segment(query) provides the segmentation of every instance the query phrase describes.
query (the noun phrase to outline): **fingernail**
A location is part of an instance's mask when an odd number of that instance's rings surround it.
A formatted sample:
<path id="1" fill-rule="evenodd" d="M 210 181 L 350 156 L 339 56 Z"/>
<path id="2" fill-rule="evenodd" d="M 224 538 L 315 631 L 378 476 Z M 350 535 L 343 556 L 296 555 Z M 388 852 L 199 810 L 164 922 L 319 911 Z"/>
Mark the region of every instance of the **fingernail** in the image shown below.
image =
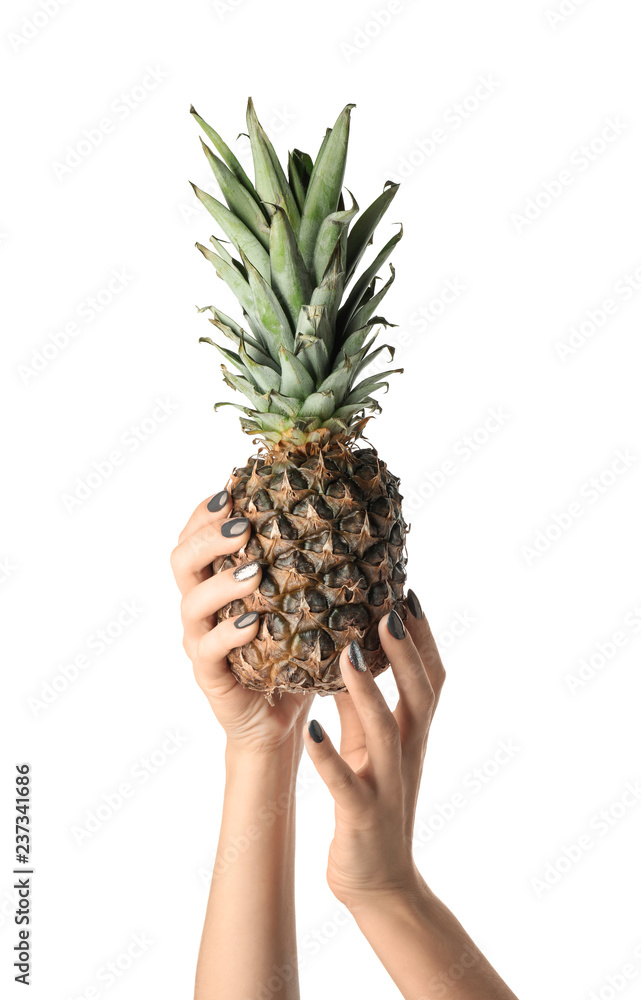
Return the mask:
<path id="1" fill-rule="evenodd" d="M 393 610 L 389 612 L 387 620 L 387 626 L 390 633 L 395 639 L 400 640 L 404 638 L 406 633 L 404 625 L 400 617 L 396 611 Z"/>
<path id="2" fill-rule="evenodd" d="M 240 518 L 235 518 L 227 521 L 222 525 L 221 532 L 222 536 L 228 538 L 235 537 L 243 534 L 249 525 L 249 519 L 242 517 Z"/>
<path id="3" fill-rule="evenodd" d="M 413 590 L 409 589 L 407 595 L 407 605 L 412 615 L 417 619 L 423 619 L 423 614 L 419 600 Z"/>
<path id="4" fill-rule="evenodd" d="M 211 512 L 216 512 L 222 509 L 226 504 L 230 495 L 227 490 L 223 490 L 212 497 L 208 503 L 206 508 Z"/>
<path id="5" fill-rule="evenodd" d="M 356 642 L 354 639 L 350 643 L 348 653 L 349 659 L 354 669 L 360 672 L 367 672 L 367 666 L 362 649 Z"/>
<path id="6" fill-rule="evenodd" d="M 256 575 L 260 568 L 260 563 L 257 561 L 253 561 L 237 567 L 234 571 L 232 575 L 235 581 L 239 582 L 243 582 L 250 579 Z"/>
<path id="7" fill-rule="evenodd" d="M 242 615 L 234 622 L 235 628 L 240 629 L 247 627 L 255 623 L 259 616 L 257 612 L 249 612 Z"/>
<path id="8" fill-rule="evenodd" d="M 309 724 L 308 729 L 310 735 L 313 740 L 317 744 L 323 742 L 324 734 L 322 728 L 316 720 L 312 720 Z"/>

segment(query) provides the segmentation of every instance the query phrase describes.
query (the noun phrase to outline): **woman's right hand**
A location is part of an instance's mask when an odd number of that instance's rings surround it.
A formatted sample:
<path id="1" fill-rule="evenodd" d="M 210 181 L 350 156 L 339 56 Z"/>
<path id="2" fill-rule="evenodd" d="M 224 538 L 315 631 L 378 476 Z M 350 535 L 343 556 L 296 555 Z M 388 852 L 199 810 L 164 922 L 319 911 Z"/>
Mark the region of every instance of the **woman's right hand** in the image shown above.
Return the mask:
<path id="1" fill-rule="evenodd" d="M 297 736 L 305 721 L 313 698 L 312 694 L 289 694 L 285 697 L 277 697 L 273 706 L 268 703 L 263 693 L 242 687 L 229 668 L 227 656 L 230 651 L 253 640 L 259 631 L 259 615 L 254 612 L 228 618 L 216 625 L 216 612 L 234 600 L 248 595 L 258 588 L 262 576 L 260 564 L 250 561 L 242 567 L 243 573 L 230 569 L 213 574 L 212 562 L 219 556 L 236 552 L 246 545 L 250 536 L 250 524 L 246 518 L 229 518 L 233 503 L 226 489 L 197 506 L 183 530 L 171 555 L 171 563 L 176 582 L 182 595 L 181 612 L 184 631 L 183 645 L 192 663 L 196 680 L 208 699 L 217 718 L 227 733 L 228 743 L 242 751 L 261 753 L 277 748 Z"/>
<path id="2" fill-rule="evenodd" d="M 340 755 L 316 721 L 310 723 L 304 742 L 311 758 L 335 801 L 336 829 L 330 849 L 327 876 L 331 890 L 348 909 L 377 903 L 388 896 L 415 892 L 421 881 L 412 857 L 412 837 L 418 793 L 429 729 L 446 674 L 429 626 L 414 594 L 410 593 L 406 626 L 394 610 L 379 623 L 379 635 L 399 689 L 399 702 L 392 712 L 366 664 L 365 654 L 354 642 L 341 654 L 340 667 L 348 692 L 335 695 L 341 726 Z"/>

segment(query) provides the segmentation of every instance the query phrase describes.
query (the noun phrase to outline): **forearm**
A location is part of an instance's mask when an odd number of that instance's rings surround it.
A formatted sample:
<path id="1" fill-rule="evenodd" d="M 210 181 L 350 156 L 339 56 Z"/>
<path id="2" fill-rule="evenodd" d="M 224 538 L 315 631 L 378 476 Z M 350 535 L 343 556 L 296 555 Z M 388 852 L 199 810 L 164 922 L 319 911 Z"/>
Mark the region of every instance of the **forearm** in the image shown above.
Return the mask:
<path id="1" fill-rule="evenodd" d="M 226 786 L 219 842 L 197 966 L 195 1000 L 251 1000 L 260 996 L 262 987 L 279 1000 L 299 1000 L 294 899 L 295 784 L 299 755 L 288 745 L 261 758 L 251 758 L 228 747 L 226 755 Z"/>
<path id="2" fill-rule="evenodd" d="M 418 873 L 416 883 L 408 892 L 393 894 L 355 906 L 352 911 L 359 927 L 406 1000 L 516 1000 L 515 996 L 482 954 L 453 914 L 429 889 Z"/>

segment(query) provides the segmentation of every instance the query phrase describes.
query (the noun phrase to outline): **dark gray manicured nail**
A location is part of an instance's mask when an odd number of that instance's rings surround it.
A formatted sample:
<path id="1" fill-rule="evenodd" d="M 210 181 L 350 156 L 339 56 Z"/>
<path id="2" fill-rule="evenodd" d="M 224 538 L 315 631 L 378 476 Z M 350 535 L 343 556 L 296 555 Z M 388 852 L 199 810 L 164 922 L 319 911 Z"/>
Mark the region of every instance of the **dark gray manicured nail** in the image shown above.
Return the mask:
<path id="1" fill-rule="evenodd" d="M 395 639 L 400 640 L 404 638 L 406 633 L 404 625 L 400 617 L 396 611 L 394 609 L 388 613 L 387 626 L 390 633 Z"/>
<path id="2" fill-rule="evenodd" d="M 350 642 L 348 654 L 350 661 L 355 670 L 359 672 L 367 672 L 367 666 L 362 649 L 356 642 L 354 639 Z"/>
<path id="3" fill-rule="evenodd" d="M 260 563 L 257 561 L 252 561 L 236 568 L 232 574 L 235 581 L 239 582 L 243 582 L 250 579 L 256 575 L 260 568 Z"/>
<path id="4" fill-rule="evenodd" d="M 322 728 L 316 720 L 313 720 L 309 723 L 308 730 L 311 737 L 315 743 L 320 743 L 323 741 L 324 735 Z"/>
<path id="5" fill-rule="evenodd" d="M 242 615 L 233 623 L 237 629 L 241 629 L 249 626 L 255 623 L 259 616 L 257 612 L 249 612 Z"/>
<path id="6" fill-rule="evenodd" d="M 243 534 L 249 525 L 249 519 L 242 517 L 240 518 L 235 518 L 227 521 L 222 525 L 221 532 L 222 536 L 228 538 L 235 537 Z"/>
<path id="7" fill-rule="evenodd" d="M 227 490 L 223 490 L 212 497 L 207 505 L 207 509 L 211 512 L 216 512 L 222 509 L 226 504 L 230 495 Z"/>
<path id="8" fill-rule="evenodd" d="M 417 619 L 423 619 L 423 612 L 419 600 L 413 590 L 409 589 L 407 595 L 407 605 L 412 615 Z"/>

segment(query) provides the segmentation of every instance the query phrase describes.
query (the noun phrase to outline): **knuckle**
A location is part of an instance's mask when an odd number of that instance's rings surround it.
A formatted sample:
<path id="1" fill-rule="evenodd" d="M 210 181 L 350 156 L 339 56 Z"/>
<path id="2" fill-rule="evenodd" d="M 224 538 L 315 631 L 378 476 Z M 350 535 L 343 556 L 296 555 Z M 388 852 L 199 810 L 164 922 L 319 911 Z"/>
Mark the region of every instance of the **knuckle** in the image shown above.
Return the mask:
<path id="1" fill-rule="evenodd" d="M 380 734 L 380 738 L 383 745 L 392 749 L 400 747 L 400 730 L 394 719 L 390 720 L 386 719 L 381 726 Z"/>
<path id="2" fill-rule="evenodd" d="M 336 790 L 340 792 L 350 791 L 354 785 L 353 775 L 345 770 L 341 770 L 337 774 L 333 783 Z"/>
<path id="3" fill-rule="evenodd" d="M 434 686 L 429 680 L 425 688 L 423 699 L 424 705 L 425 707 L 430 708 L 434 705 L 436 698 L 436 694 Z"/>
<path id="4" fill-rule="evenodd" d="M 215 657 L 215 652 L 213 630 L 199 638 L 192 650 L 192 660 L 196 677 L 197 681 L 206 667 Z"/>
<path id="5" fill-rule="evenodd" d="M 183 623 L 191 621 L 194 616 L 194 592 L 192 589 L 182 597 L 180 604 L 181 619 Z"/>
<path id="6" fill-rule="evenodd" d="M 208 559 L 220 546 L 220 533 L 215 525 L 205 525 L 193 534 L 188 541 L 190 552 L 192 557 L 195 562 L 201 562 L 204 555 Z"/>
<path id="7" fill-rule="evenodd" d="M 182 551 L 179 543 L 170 553 L 170 566 L 175 576 L 179 570 L 181 566 L 182 560 Z"/>
<path id="8" fill-rule="evenodd" d="M 442 664 L 437 666 L 433 672 L 432 684 L 433 692 L 440 691 L 444 684 L 446 677 L 446 672 Z"/>

